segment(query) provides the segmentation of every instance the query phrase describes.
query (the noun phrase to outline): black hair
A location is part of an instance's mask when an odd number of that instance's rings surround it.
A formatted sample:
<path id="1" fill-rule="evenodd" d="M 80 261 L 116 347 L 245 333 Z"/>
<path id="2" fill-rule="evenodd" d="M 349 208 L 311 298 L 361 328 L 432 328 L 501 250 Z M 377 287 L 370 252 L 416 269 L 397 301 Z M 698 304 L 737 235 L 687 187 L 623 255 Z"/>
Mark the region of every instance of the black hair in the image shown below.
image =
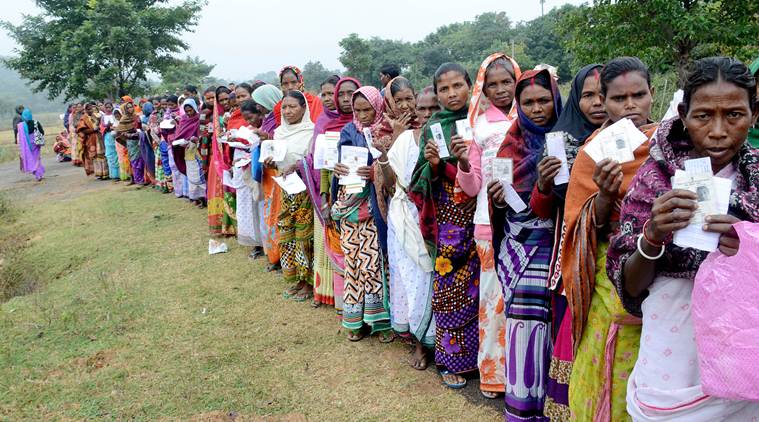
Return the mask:
<path id="1" fill-rule="evenodd" d="M 433 89 L 436 95 L 437 93 L 437 83 L 440 77 L 444 74 L 450 72 L 455 72 L 463 76 L 468 86 L 471 88 L 472 84 L 470 77 L 468 73 L 464 67 L 457 63 L 448 62 L 440 65 L 436 71 L 433 78 Z"/>
<path id="2" fill-rule="evenodd" d="M 517 85 L 515 89 L 515 98 L 518 100 L 521 96 L 521 94 L 525 88 L 533 83 L 542 87 L 546 89 L 553 94 L 552 90 L 551 81 L 551 76 L 549 70 L 543 70 L 538 73 L 532 78 L 526 79 L 521 80 Z"/>
<path id="3" fill-rule="evenodd" d="M 185 87 L 185 91 L 189 91 L 191 93 L 195 95 L 197 95 L 197 87 L 193 85 L 186 85 Z"/>
<path id="4" fill-rule="evenodd" d="M 514 67 L 511 61 L 504 57 L 500 57 L 496 59 L 489 64 L 486 69 L 486 74 L 491 70 L 498 68 L 504 68 L 512 77 L 516 82 L 516 76 Z"/>
<path id="5" fill-rule="evenodd" d="M 648 67 L 637 57 L 624 56 L 622 57 L 618 57 L 606 63 L 601 72 L 600 78 L 601 82 L 601 93 L 605 96 L 608 88 L 608 84 L 621 75 L 631 72 L 639 72 L 646 79 L 648 87 L 651 88 L 651 79 Z"/>
<path id="6" fill-rule="evenodd" d="M 265 82 L 258 80 L 254 82 L 253 82 L 251 86 L 252 91 L 251 92 L 251 93 L 260 87 L 266 85 L 266 82 Z"/>
<path id="7" fill-rule="evenodd" d="M 215 93 L 217 88 L 216 86 L 209 86 L 204 92 L 204 94 L 211 93 Z"/>
<path id="8" fill-rule="evenodd" d="M 242 112 L 248 112 L 256 114 L 263 114 L 258 107 L 258 104 L 253 100 L 244 100 L 240 106 L 241 113 Z"/>
<path id="9" fill-rule="evenodd" d="M 306 100 L 304 96 L 301 92 L 297 91 L 291 91 L 284 95 L 284 98 L 290 97 L 296 99 L 301 107 L 305 107 L 306 105 Z"/>
<path id="10" fill-rule="evenodd" d="M 227 86 L 221 85 L 215 89 L 215 94 L 217 98 L 221 93 L 231 94 L 231 91 Z"/>
<path id="11" fill-rule="evenodd" d="M 684 93 L 682 101 L 686 114 L 690 108 L 690 104 L 693 96 L 698 89 L 713 82 L 722 81 L 733 84 L 747 91 L 749 103 L 749 107 L 752 111 L 756 111 L 756 103 L 757 97 L 756 88 L 757 82 L 747 66 L 743 63 L 733 58 L 725 57 L 710 57 L 698 60 L 692 63 L 689 67 L 683 88 Z"/>
<path id="12" fill-rule="evenodd" d="M 171 102 L 179 104 L 178 103 L 179 98 L 175 95 L 171 95 L 167 97 L 167 102 Z"/>
<path id="13" fill-rule="evenodd" d="M 411 83 L 408 79 L 404 78 L 395 78 L 390 85 L 390 95 L 394 95 L 398 92 L 405 89 L 410 89 L 415 98 L 415 91 Z"/>
<path id="14" fill-rule="evenodd" d="M 208 110 L 212 112 L 214 108 L 214 107 L 212 104 L 208 103 L 203 103 L 201 107 L 201 110 Z"/>
<path id="15" fill-rule="evenodd" d="M 236 89 L 239 88 L 243 88 L 249 92 L 251 95 L 253 91 L 253 90 L 252 86 L 249 84 L 244 82 L 237 85 L 236 84 Z"/>
<path id="16" fill-rule="evenodd" d="M 320 84 L 320 88 L 321 88 L 325 85 L 330 84 L 334 86 L 340 80 L 340 76 L 336 75 L 331 75 Z"/>
<path id="17" fill-rule="evenodd" d="M 380 73 L 383 74 L 387 75 L 390 79 L 394 78 L 400 75 L 401 71 L 400 67 L 398 65 L 394 64 L 384 64 L 380 69 Z"/>

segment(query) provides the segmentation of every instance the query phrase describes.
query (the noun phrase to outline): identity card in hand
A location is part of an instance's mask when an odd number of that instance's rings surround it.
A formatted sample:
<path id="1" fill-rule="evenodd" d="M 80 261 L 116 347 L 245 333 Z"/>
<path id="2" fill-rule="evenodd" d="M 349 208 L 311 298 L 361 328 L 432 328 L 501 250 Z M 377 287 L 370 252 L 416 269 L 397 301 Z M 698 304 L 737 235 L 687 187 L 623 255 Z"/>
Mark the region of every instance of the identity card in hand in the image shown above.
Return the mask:
<path id="1" fill-rule="evenodd" d="M 446 158 L 450 157 L 450 155 L 446 142 L 442 127 L 440 123 L 436 123 L 432 125 L 431 124 L 430 128 L 433 138 L 438 147 L 439 158 Z"/>
<path id="2" fill-rule="evenodd" d="M 568 167 L 565 144 L 567 136 L 565 132 L 551 132 L 546 134 L 546 143 L 547 155 L 558 158 L 562 163 L 559 172 L 554 179 L 554 184 L 559 185 L 568 183 L 570 174 Z"/>

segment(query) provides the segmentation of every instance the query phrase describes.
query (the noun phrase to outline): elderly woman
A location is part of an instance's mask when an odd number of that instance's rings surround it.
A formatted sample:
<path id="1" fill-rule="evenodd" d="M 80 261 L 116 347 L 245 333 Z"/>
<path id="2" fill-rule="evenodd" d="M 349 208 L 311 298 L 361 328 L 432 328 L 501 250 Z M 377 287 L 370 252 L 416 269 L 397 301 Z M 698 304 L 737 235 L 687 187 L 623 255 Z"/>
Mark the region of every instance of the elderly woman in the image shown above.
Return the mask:
<path id="1" fill-rule="evenodd" d="M 697 207 L 696 194 L 686 190 L 672 189 L 671 180 L 676 170 L 683 169 L 685 160 L 708 156 L 714 175 L 733 180 L 728 215 L 707 215 L 703 231 L 719 234 L 719 252 L 734 256 L 741 245 L 732 226 L 741 220 L 759 222 L 759 152 L 749 147 L 746 141 L 749 129 L 756 120 L 756 82 L 746 67 L 735 59 L 716 57 L 696 61 L 685 82 L 683 102 L 678 107 L 679 117 L 662 123 L 650 143 L 650 157 L 637 173 L 622 204 L 619 233 L 611 238 L 606 268 L 627 310 L 642 319 L 642 333 L 638 359 L 629 378 L 627 393 L 627 410 L 634 420 L 647 421 L 659 420 L 678 421 L 749 420 L 759 413 L 759 403 L 727 400 L 703 394 L 697 364 L 697 352 L 690 305 L 695 275 L 707 255 L 704 251 L 676 246 L 672 242 L 672 232 L 688 227 Z"/>

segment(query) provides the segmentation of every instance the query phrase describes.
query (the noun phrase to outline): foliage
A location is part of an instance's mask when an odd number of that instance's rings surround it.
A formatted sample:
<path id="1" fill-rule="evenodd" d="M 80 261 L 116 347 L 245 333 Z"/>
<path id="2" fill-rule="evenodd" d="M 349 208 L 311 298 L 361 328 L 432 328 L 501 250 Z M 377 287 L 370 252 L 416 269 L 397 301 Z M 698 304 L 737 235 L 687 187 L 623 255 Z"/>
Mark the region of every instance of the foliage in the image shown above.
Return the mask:
<path id="1" fill-rule="evenodd" d="M 330 70 L 324 67 L 321 62 L 317 61 L 316 62 L 308 61 L 302 69 L 306 90 L 312 92 L 319 92 L 321 83 L 331 76 L 341 73 L 337 70 Z"/>
<path id="2" fill-rule="evenodd" d="M 15 109 L 17 105 L 24 105 L 32 110 L 35 114 L 47 112 L 55 112 L 59 113 L 64 109 L 63 100 L 64 99 L 60 98 L 50 101 L 46 92 L 34 93 L 28 85 L 28 81 L 21 78 L 17 72 L 5 66 L 0 59 L 0 117 L 3 121 L 0 128 L 5 129 L 5 122 L 10 129 L 11 117 L 15 115 Z"/>
<path id="3" fill-rule="evenodd" d="M 740 59 L 749 60 L 759 49 L 759 1 L 703 0 L 594 0 L 593 6 L 582 6 L 569 13 L 561 26 L 562 32 L 567 36 L 565 46 L 573 53 L 576 65 L 594 61 L 604 61 L 620 55 L 634 55 L 639 57 L 656 71 L 677 70 L 681 78 L 688 62 L 703 57 L 718 54 L 735 56 Z"/>
<path id="4" fill-rule="evenodd" d="M 9 66 L 34 83 L 36 93 L 46 89 L 51 99 L 61 95 L 68 99 L 84 96 L 92 98 L 113 97 L 136 92 L 145 87 L 148 73 L 152 71 L 163 71 L 179 62 L 172 55 L 188 47 L 178 35 L 195 25 L 204 0 L 186 0 L 168 7 L 168 0 L 90 0 L 86 2 L 78 0 L 38 0 L 36 5 L 44 11 L 40 15 L 26 16 L 18 27 L 6 21 L 1 24 L 18 43 L 18 56 L 5 61 Z"/>
<path id="5" fill-rule="evenodd" d="M 187 85 L 194 85 L 200 88 L 213 82 L 209 76 L 215 65 L 209 65 L 198 57 L 188 57 L 185 60 L 177 61 L 177 63 L 164 69 L 162 73 L 161 83 L 155 89 L 156 92 L 161 93 L 169 92 L 174 93 L 181 91 Z"/>

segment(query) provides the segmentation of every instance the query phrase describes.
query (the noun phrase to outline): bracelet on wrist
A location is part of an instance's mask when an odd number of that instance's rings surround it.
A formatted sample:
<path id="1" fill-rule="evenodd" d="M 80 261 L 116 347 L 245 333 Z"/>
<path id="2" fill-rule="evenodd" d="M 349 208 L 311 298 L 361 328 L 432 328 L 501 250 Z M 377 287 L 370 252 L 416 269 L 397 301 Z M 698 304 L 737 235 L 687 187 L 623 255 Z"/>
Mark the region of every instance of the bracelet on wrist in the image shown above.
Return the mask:
<path id="1" fill-rule="evenodd" d="M 665 242 L 658 242 L 650 238 L 648 234 L 647 229 L 650 219 L 646 220 L 643 226 L 642 233 L 643 236 L 646 241 L 653 246 L 658 247 L 663 247 L 665 244 Z"/>
<path id="2" fill-rule="evenodd" d="M 644 258 L 650 261 L 655 261 L 661 258 L 664 254 L 666 248 L 664 244 L 661 244 L 659 253 L 655 256 L 650 256 L 643 250 L 642 245 L 642 241 L 644 238 L 644 234 L 639 234 L 637 241 L 637 250 L 640 255 Z"/>

